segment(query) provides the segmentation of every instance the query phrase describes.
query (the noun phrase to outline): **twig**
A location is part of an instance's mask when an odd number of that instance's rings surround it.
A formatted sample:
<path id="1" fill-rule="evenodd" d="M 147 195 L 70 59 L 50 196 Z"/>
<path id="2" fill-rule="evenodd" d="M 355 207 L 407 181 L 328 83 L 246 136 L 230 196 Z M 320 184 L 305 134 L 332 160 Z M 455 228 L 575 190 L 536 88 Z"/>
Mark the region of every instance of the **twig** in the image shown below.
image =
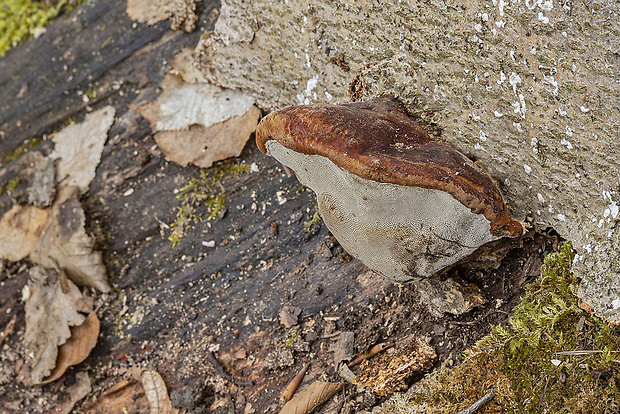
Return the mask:
<path id="1" fill-rule="evenodd" d="M 207 355 L 208 359 L 216 369 L 221 376 L 226 379 L 230 381 L 234 384 L 238 386 L 249 386 L 254 385 L 254 381 L 240 381 L 235 379 L 229 374 L 225 370 L 223 366 L 217 359 L 211 350 Z"/>
<path id="2" fill-rule="evenodd" d="M 585 355 L 597 353 L 602 353 L 605 351 L 601 350 L 576 350 L 574 351 L 562 351 L 554 353 L 557 355 L 574 356 L 576 356 Z M 607 351 L 612 353 L 616 353 L 620 352 L 620 351 Z"/>
<path id="3" fill-rule="evenodd" d="M 388 342 L 383 342 L 385 343 L 381 343 L 374 345 L 376 346 L 371 347 L 367 354 L 360 354 L 348 364 L 349 369 L 350 368 L 359 364 L 364 361 L 373 357 L 383 351 L 393 346 L 393 344 Z"/>
<path id="4" fill-rule="evenodd" d="M 469 407 L 465 409 L 458 412 L 457 414 L 472 414 L 479 410 L 485 404 L 491 400 L 495 396 L 493 391 L 490 391 L 477 401 Z"/>
<path id="5" fill-rule="evenodd" d="M 302 368 L 295 376 L 287 386 L 281 395 L 280 400 L 284 403 L 288 402 L 292 397 L 295 392 L 299 386 L 304 377 L 306 372 L 310 365 L 308 361 Z"/>
<path id="6" fill-rule="evenodd" d="M 547 377 L 545 385 L 537 408 L 538 408 L 539 410 L 542 405 L 543 404 L 547 389 L 550 379 L 550 377 Z"/>
<path id="7" fill-rule="evenodd" d="M 1 337 L 0 338 L 0 344 L 4 343 L 3 342 L 8 336 L 11 332 L 15 324 L 17 314 L 14 314 L 10 321 L 8 323 L 3 332 Z"/>

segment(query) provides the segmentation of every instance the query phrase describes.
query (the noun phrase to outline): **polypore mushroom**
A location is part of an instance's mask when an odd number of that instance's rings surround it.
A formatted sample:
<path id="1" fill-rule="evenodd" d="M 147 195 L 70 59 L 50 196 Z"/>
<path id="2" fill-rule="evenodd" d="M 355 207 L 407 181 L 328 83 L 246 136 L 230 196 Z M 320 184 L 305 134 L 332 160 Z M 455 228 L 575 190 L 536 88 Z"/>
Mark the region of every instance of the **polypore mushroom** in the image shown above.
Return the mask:
<path id="1" fill-rule="evenodd" d="M 395 281 L 402 282 L 421 277 L 429 277 L 470 255 L 482 245 L 504 237 L 518 237 L 523 233 L 520 223 L 511 219 L 499 189 L 493 179 L 466 156 L 444 143 L 433 141 L 427 133 L 409 117 L 403 105 L 389 94 L 363 102 L 338 105 L 319 105 L 290 107 L 271 113 L 260 122 L 256 134 L 258 148 L 294 170 L 300 182 L 313 190 L 317 194 L 319 212 L 327 226 L 345 249 L 372 269 Z"/>

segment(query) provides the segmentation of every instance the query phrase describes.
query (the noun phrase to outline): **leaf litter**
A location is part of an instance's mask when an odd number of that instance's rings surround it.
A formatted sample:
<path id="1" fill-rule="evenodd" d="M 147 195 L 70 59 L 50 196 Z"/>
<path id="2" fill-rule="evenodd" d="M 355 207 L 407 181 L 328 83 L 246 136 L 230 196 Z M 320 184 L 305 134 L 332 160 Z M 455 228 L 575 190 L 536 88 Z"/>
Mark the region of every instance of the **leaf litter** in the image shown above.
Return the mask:
<path id="1" fill-rule="evenodd" d="M 94 287 L 103 292 L 110 292 L 110 287 L 107 280 L 106 270 L 103 263 L 101 253 L 93 250 L 94 240 L 87 235 L 84 228 L 85 222 L 85 215 L 78 198 L 78 187 L 63 187 L 58 193 L 51 210 L 49 219 L 34 249 L 30 255 L 30 259 L 35 263 L 50 269 L 63 270 L 72 281 L 81 286 Z"/>
<path id="2" fill-rule="evenodd" d="M 93 303 L 91 298 L 83 295 L 78 287 L 61 272 L 37 266 L 30 269 L 30 279 L 27 285 L 29 293 L 25 306 L 26 322 L 26 329 L 24 340 L 31 369 L 30 372 L 32 384 L 42 383 L 55 367 L 58 355 L 58 347 L 66 342 L 71 336 L 71 327 L 81 325 L 85 319 L 83 313 L 88 313 L 92 311 Z"/>

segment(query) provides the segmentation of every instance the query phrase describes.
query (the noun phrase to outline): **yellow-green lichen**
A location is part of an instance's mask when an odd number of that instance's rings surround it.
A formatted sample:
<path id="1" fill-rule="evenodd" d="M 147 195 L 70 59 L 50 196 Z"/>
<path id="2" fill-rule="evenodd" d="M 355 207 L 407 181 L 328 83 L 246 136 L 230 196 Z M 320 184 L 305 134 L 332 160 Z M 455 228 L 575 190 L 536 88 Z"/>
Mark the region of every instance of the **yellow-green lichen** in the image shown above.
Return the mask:
<path id="1" fill-rule="evenodd" d="M 435 413 L 454 412 L 466 408 L 490 390 L 494 390 L 495 398 L 478 413 L 617 413 L 620 408 L 620 397 L 617 378 L 620 372 L 620 328 L 612 326 L 580 309 L 577 296 L 578 280 L 570 270 L 574 254 L 570 243 L 564 243 L 560 252 L 549 255 L 545 260 L 539 279 L 528 287 L 520 304 L 514 309 L 507 326 L 495 326 L 490 333 L 466 353 L 464 362 L 456 368 L 441 370 L 422 381 L 416 388 L 417 392 L 397 395 L 383 406 L 383 413 Z"/>
<path id="2" fill-rule="evenodd" d="M 178 190 L 177 198 L 182 200 L 182 204 L 176 208 L 176 219 L 170 224 L 171 233 L 168 238 L 175 247 L 184 236 L 192 224 L 201 221 L 202 217 L 196 213 L 197 206 L 205 205 L 209 214 L 206 220 L 209 221 L 215 219 L 222 213 L 226 197 L 226 191 L 220 180 L 226 176 L 231 175 L 244 173 L 250 171 L 250 166 L 244 163 L 221 164 L 213 170 L 208 170 L 204 169 L 200 170 L 199 177 L 192 178 L 189 182 Z"/>
<path id="3" fill-rule="evenodd" d="M 36 29 L 43 27 L 63 12 L 67 13 L 80 4 L 84 3 L 87 0 L 79 0 L 41 1 L 19 0 L 0 0 L 0 56 L 2 56 L 12 47 L 16 46 L 19 42 L 32 36 Z"/>

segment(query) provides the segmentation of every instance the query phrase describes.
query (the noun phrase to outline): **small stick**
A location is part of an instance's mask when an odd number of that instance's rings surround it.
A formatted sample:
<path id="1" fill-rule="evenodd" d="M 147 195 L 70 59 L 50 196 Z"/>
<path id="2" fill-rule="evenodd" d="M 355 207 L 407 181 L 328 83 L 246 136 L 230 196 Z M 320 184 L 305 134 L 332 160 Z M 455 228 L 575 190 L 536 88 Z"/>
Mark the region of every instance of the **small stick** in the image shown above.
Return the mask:
<path id="1" fill-rule="evenodd" d="M 493 398 L 494 398 L 494 392 L 490 391 L 477 401 L 469 407 L 465 409 L 458 412 L 457 414 L 472 414 L 479 410 L 482 406 L 488 402 Z"/>
<path id="2" fill-rule="evenodd" d="M 280 399 L 281 402 L 284 403 L 288 402 L 292 397 L 296 390 L 298 388 L 304 377 L 306 372 L 310 365 L 310 362 L 307 362 L 302 368 L 295 376 L 290 382 L 282 393 Z"/>
<path id="3" fill-rule="evenodd" d="M 8 323 L 3 332 L 1 337 L 0 338 L 0 345 L 7 338 L 10 333 L 11 333 L 16 321 L 16 318 L 17 314 L 14 314 L 10 321 Z"/>
<path id="4" fill-rule="evenodd" d="M 394 345 L 388 342 L 383 342 L 385 343 L 380 343 L 375 345 L 365 354 L 360 354 L 348 364 L 349 369 L 350 368 L 361 363 L 362 362 L 373 357 L 384 350 L 389 348 Z"/>
<path id="5" fill-rule="evenodd" d="M 102 396 L 107 396 L 112 394 L 125 388 L 131 383 L 134 381 L 131 379 L 124 379 L 118 383 L 108 389 L 102 393 Z"/>
<path id="6" fill-rule="evenodd" d="M 235 379 L 229 374 L 225 370 L 221 363 L 218 361 L 213 352 L 210 351 L 207 355 L 208 359 L 216 369 L 221 376 L 226 379 L 230 381 L 234 384 L 238 386 L 249 386 L 254 385 L 254 381 L 240 381 Z"/>

